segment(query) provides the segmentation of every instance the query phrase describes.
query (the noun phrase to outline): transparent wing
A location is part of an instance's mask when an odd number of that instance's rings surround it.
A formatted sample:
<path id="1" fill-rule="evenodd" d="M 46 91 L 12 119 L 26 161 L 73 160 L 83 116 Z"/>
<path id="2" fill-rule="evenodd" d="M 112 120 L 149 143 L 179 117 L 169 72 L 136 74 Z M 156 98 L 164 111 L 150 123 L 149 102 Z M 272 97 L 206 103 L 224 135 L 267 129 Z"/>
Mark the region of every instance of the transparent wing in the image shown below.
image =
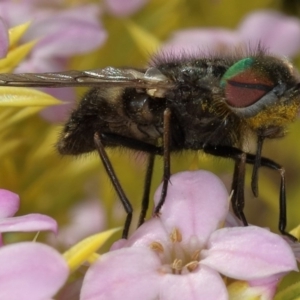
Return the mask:
<path id="1" fill-rule="evenodd" d="M 84 71 L 71 70 L 71 71 L 47 73 L 33 73 L 11 74 L 0 74 L 0 86 L 36 87 L 70 87 L 87 86 L 91 87 L 110 86 L 119 86 L 139 88 L 161 88 L 168 89 L 174 87 L 174 84 L 156 68 L 151 68 L 144 70 L 127 69 L 108 67 L 107 68 Z"/>

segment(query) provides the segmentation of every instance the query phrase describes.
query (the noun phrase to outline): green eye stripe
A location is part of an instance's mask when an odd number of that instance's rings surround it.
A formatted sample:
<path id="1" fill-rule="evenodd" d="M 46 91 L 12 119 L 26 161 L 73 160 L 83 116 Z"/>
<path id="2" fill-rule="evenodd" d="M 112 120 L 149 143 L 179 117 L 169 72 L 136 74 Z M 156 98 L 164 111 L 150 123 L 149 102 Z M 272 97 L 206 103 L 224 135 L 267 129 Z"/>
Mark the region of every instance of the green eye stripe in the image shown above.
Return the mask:
<path id="1" fill-rule="evenodd" d="M 232 79 L 233 77 L 247 69 L 253 65 L 254 61 L 254 59 L 252 58 L 247 58 L 240 60 L 228 69 L 222 77 L 220 82 L 220 86 L 223 88 L 224 88 L 228 79 Z"/>

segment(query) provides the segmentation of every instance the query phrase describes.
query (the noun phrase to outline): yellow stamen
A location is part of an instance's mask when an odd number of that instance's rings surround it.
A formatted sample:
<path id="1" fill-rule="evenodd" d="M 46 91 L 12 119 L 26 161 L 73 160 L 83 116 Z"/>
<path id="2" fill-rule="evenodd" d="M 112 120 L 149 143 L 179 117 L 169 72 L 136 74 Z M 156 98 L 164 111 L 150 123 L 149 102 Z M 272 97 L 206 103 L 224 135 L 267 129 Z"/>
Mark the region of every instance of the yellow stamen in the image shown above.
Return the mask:
<path id="1" fill-rule="evenodd" d="M 170 238 L 172 243 L 181 242 L 182 240 L 182 235 L 180 231 L 178 230 L 180 229 L 175 228 L 170 235 Z"/>
<path id="2" fill-rule="evenodd" d="M 177 259 L 177 258 L 173 261 L 172 268 L 173 269 L 175 274 L 180 273 L 180 272 L 182 269 L 182 261 L 181 259 Z"/>
<path id="3" fill-rule="evenodd" d="M 200 259 L 200 250 L 196 250 L 191 256 L 191 260 L 199 261 Z"/>
<path id="4" fill-rule="evenodd" d="M 186 268 L 189 269 L 187 270 L 191 272 L 193 271 L 198 267 L 199 263 L 198 261 L 192 261 L 186 265 Z"/>
<path id="5" fill-rule="evenodd" d="M 165 252 L 164 251 L 164 248 L 162 244 L 158 242 L 154 242 L 150 244 L 150 248 L 155 251 L 161 253 Z"/>

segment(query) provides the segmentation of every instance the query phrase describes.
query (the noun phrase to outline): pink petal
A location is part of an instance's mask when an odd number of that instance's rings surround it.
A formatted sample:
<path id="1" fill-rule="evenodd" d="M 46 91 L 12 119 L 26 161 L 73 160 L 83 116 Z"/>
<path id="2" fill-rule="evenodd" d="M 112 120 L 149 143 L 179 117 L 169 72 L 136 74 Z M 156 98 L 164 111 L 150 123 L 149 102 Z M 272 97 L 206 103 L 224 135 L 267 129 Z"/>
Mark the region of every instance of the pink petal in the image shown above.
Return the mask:
<path id="1" fill-rule="evenodd" d="M 0 16 L 0 59 L 5 57 L 7 54 L 8 49 L 9 45 L 9 41 L 8 32 L 7 28 L 2 18 Z"/>
<path id="2" fill-rule="evenodd" d="M 62 26 L 66 26 L 63 31 L 54 32 L 47 35 L 38 42 L 32 54 L 41 57 L 52 57 L 50 56 L 66 57 L 87 52 L 92 50 L 98 47 L 104 43 L 106 39 L 107 34 L 97 26 L 88 24 L 83 24 L 86 22 L 75 20 L 70 20 L 71 24 L 61 25 Z"/>
<path id="3" fill-rule="evenodd" d="M 241 280 L 256 280 L 282 273 L 294 270 L 298 270 L 293 252 L 287 243 L 279 236 L 265 229 L 254 226 L 246 227 L 223 228 L 214 232 L 211 236 L 206 249 L 201 252 L 202 259 L 201 263 L 210 267 L 229 277 Z"/>
<path id="4" fill-rule="evenodd" d="M 167 197 L 161 211 L 161 217 L 162 222 L 166 228 L 166 231 L 171 233 L 176 227 L 181 231 L 183 238 L 183 243 L 188 243 L 191 236 L 198 236 L 201 244 L 205 243 L 211 233 L 219 227 L 221 222 L 224 221 L 228 211 L 229 204 L 227 191 L 224 185 L 218 177 L 211 173 L 206 171 L 195 171 L 191 172 L 184 172 L 178 173 L 172 176 L 169 183 Z M 155 203 L 157 204 L 161 194 L 161 185 L 155 193 Z"/>
<path id="5" fill-rule="evenodd" d="M 226 218 L 225 222 L 224 227 L 236 227 L 243 226 L 243 225 L 242 221 L 237 218 L 234 214 L 233 212 L 229 211 L 226 217 Z"/>
<path id="6" fill-rule="evenodd" d="M 86 237 L 90 235 L 98 233 L 104 230 L 105 226 L 105 216 L 103 208 L 100 204 L 100 200 L 96 199 L 94 200 L 85 200 L 80 202 L 75 205 L 69 210 L 67 214 L 70 219 L 70 223 L 60 228 L 57 236 L 55 236 L 55 240 L 61 245 L 68 246 L 73 245 L 81 240 Z"/>
<path id="7" fill-rule="evenodd" d="M 45 72 L 54 72 L 63 70 L 66 68 L 67 60 L 66 58 L 51 57 L 47 57 L 47 59 L 44 58 L 46 57 L 42 57 L 36 56 L 34 55 L 23 61 L 22 62 L 21 64 L 16 67 L 15 71 L 16 73 L 33 72 L 38 73 Z M 54 90 L 58 90 L 60 91 L 66 89 L 64 88 L 60 89 L 51 89 Z M 60 100 L 64 100 L 63 98 L 59 98 Z M 47 90 L 45 87 L 44 89 L 40 89 L 43 90 Z M 47 89 L 50 90 L 50 88 Z M 65 99 L 68 100 L 70 99 Z"/>
<path id="8" fill-rule="evenodd" d="M 8 0 L 1 0 L 0 3 L 0 15 L 1 17 L 5 22 L 9 28 L 32 20 L 32 7 L 28 5 L 24 4 L 20 2 L 16 3 L 12 1 Z"/>
<path id="9" fill-rule="evenodd" d="M 80 300 L 90 300 L 94 299 L 100 300 L 104 299 L 117 300 L 122 299 L 133 300 L 137 299 L 150 300 L 157 298 L 159 290 L 159 280 L 163 274 L 159 273 L 160 261 L 153 251 L 142 248 L 125 248 L 107 253 L 100 257 L 96 263 L 90 267 L 85 276 L 81 293 Z"/>
<path id="10" fill-rule="evenodd" d="M 10 191 L 2 189 L 0 189 L 0 219 L 13 216 L 18 210 L 19 209 L 20 199 L 18 195 Z"/>
<path id="11" fill-rule="evenodd" d="M 220 275 L 215 271 L 205 266 L 200 266 L 198 271 L 182 275 L 165 274 L 161 279 L 161 284 L 159 297 L 156 299 L 173 300 L 192 299 L 196 300 L 201 299 L 215 299 L 222 300 L 228 299 L 228 295 L 227 290 L 223 281 Z"/>
<path id="12" fill-rule="evenodd" d="M 119 240 L 113 249 L 116 249 L 120 247 L 142 246 L 148 248 L 151 243 L 155 242 L 159 242 L 164 245 L 168 245 L 170 242 L 170 238 L 169 238 L 171 231 L 167 231 L 164 225 L 159 217 L 154 217 L 146 222 L 141 226 L 130 236 L 128 240 Z"/>
<path id="13" fill-rule="evenodd" d="M 291 56 L 295 55 L 299 52 L 300 46 L 300 21 L 296 18 L 289 17 L 274 11 L 259 11 L 248 15 L 239 27 L 238 32 L 240 38 L 246 42 L 250 42 L 255 45 L 261 40 L 263 46 L 269 48 L 270 52 L 277 54 Z"/>
<path id="14" fill-rule="evenodd" d="M 7 218 L 0 220 L 0 232 L 15 232 L 20 231 L 24 232 L 39 231 L 51 231 L 56 233 L 57 231 L 57 225 L 56 221 L 52 218 L 48 216 L 40 214 L 28 214 L 30 215 L 26 215 L 17 217 Z"/>
<path id="15" fill-rule="evenodd" d="M 100 24 L 98 16 L 99 12 L 99 7 L 94 5 L 82 6 L 67 10 L 61 11 L 51 11 L 46 14 L 42 10 L 35 12 L 40 14 L 40 16 L 32 25 L 26 34 L 26 40 L 41 38 L 41 40 L 34 49 L 33 54 L 41 57 L 48 56 L 55 56 L 64 57 L 90 51 L 102 45 L 106 39 L 107 34 Z"/>
<path id="16" fill-rule="evenodd" d="M 274 299 L 274 295 L 275 295 L 278 284 L 283 274 L 277 274 L 263 279 L 252 281 L 249 282 L 249 289 L 255 291 L 260 294 L 262 299 L 267 299 L 265 300 L 271 299 L 269 300 Z"/>
<path id="17" fill-rule="evenodd" d="M 59 292 L 57 296 L 56 295 L 55 300 L 78 300 L 79 298 L 81 288 L 83 280 L 83 277 L 81 277 L 74 280 L 70 281 L 66 284 L 64 286 Z"/>
<path id="18" fill-rule="evenodd" d="M 298 242 L 293 242 L 289 239 L 287 238 L 285 239 L 286 241 L 290 246 L 294 254 L 297 261 L 300 262 L 300 243 Z"/>
<path id="19" fill-rule="evenodd" d="M 119 0 L 105 0 L 105 5 L 108 11 L 112 14 L 118 16 L 128 16 L 135 13 L 136 12 L 142 8 L 149 0 L 129 0 L 125 1 Z"/>
<path id="20" fill-rule="evenodd" d="M 45 89 L 41 89 L 48 94 L 49 94 L 60 100 L 64 101 L 62 105 L 57 105 L 45 108 L 45 109 L 41 111 L 40 115 L 46 120 L 50 122 L 58 123 L 65 122 L 70 113 L 74 107 L 76 98 L 76 94 L 74 88 L 65 88 L 59 89 L 43 88 Z"/>
<path id="21" fill-rule="evenodd" d="M 60 10 L 51 9 L 47 4 L 38 6 L 30 5 L 30 3 L 20 3 L 16 4 L 5 1 L 0 3 L 0 14 L 10 26 L 16 25 L 28 21 L 33 21 L 30 27 L 23 37 L 23 41 L 31 41 L 37 38 L 39 41 L 31 53 L 30 60 L 42 58 L 45 60 L 45 56 L 50 57 L 67 57 L 85 52 L 91 51 L 103 44 L 106 39 L 107 34 L 101 25 L 99 19 L 100 9 L 99 5 L 89 5 L 77 6 L 72 9 Z M 20 67 L 20 70 L 29 72 L 34 70 Z M 44 72 L 54 71 L 52 67 L 51 69 L 43 69 Z M 61 67 L 55 71 L 61 70 Z M 32 61 L 30 64 L 33 65 Z"/>
<path id="22" fill-rule="evenodd" d="M 223 51 L 228 48 L 231 49 L 240 44 L 240 39 L 238 35 L 234 32 L 229 30 L 214 28 L 200 29 L 202 28 L 191 29 L 178 31 L 174 33 L 170 40 L 165 43 L 161 49 L 162 53 L 168 55 L 169 52 L 176 57 L 185 56 L 204 56 L 211 55 L 212 51 L 217 52 L 221 50 Z"/>
<path id="23" fill-rule="evenodd" d="M 0 248 L 0 299 L 8 299 L 13 300 L 26 299 L 35 300 L 48 299 L 54 296 L 67 279 L 68 275 L 68 267 L 62 256 L 55 250 L 45 245 L 38 243 L 23 242 L 21 243 L 13 244 Z"/>

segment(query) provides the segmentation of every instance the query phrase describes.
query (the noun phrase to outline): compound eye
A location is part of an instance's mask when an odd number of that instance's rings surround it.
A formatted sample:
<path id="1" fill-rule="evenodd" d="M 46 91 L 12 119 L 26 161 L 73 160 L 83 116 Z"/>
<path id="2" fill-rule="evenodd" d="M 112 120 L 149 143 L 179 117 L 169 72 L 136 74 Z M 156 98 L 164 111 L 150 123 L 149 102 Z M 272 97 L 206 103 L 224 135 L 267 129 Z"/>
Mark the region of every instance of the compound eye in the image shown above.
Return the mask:
<path id="1" fill-rule="evenodd" d="M 223 87 L 225 91 L 226 99 L 227 104 L 232 107 L 237 108 L 244 108 L 250 106 L 254 104 L 262 98 L 274 88 L 275 86 L 274 82 L 272 82 L 264 70 L 259 69 L 257 66 L 253 66 L 254 62 L 254 58 L 246 58 L 239 61 L 232 66 L 226 71 L 221 80 L 221 87 Z"/>

